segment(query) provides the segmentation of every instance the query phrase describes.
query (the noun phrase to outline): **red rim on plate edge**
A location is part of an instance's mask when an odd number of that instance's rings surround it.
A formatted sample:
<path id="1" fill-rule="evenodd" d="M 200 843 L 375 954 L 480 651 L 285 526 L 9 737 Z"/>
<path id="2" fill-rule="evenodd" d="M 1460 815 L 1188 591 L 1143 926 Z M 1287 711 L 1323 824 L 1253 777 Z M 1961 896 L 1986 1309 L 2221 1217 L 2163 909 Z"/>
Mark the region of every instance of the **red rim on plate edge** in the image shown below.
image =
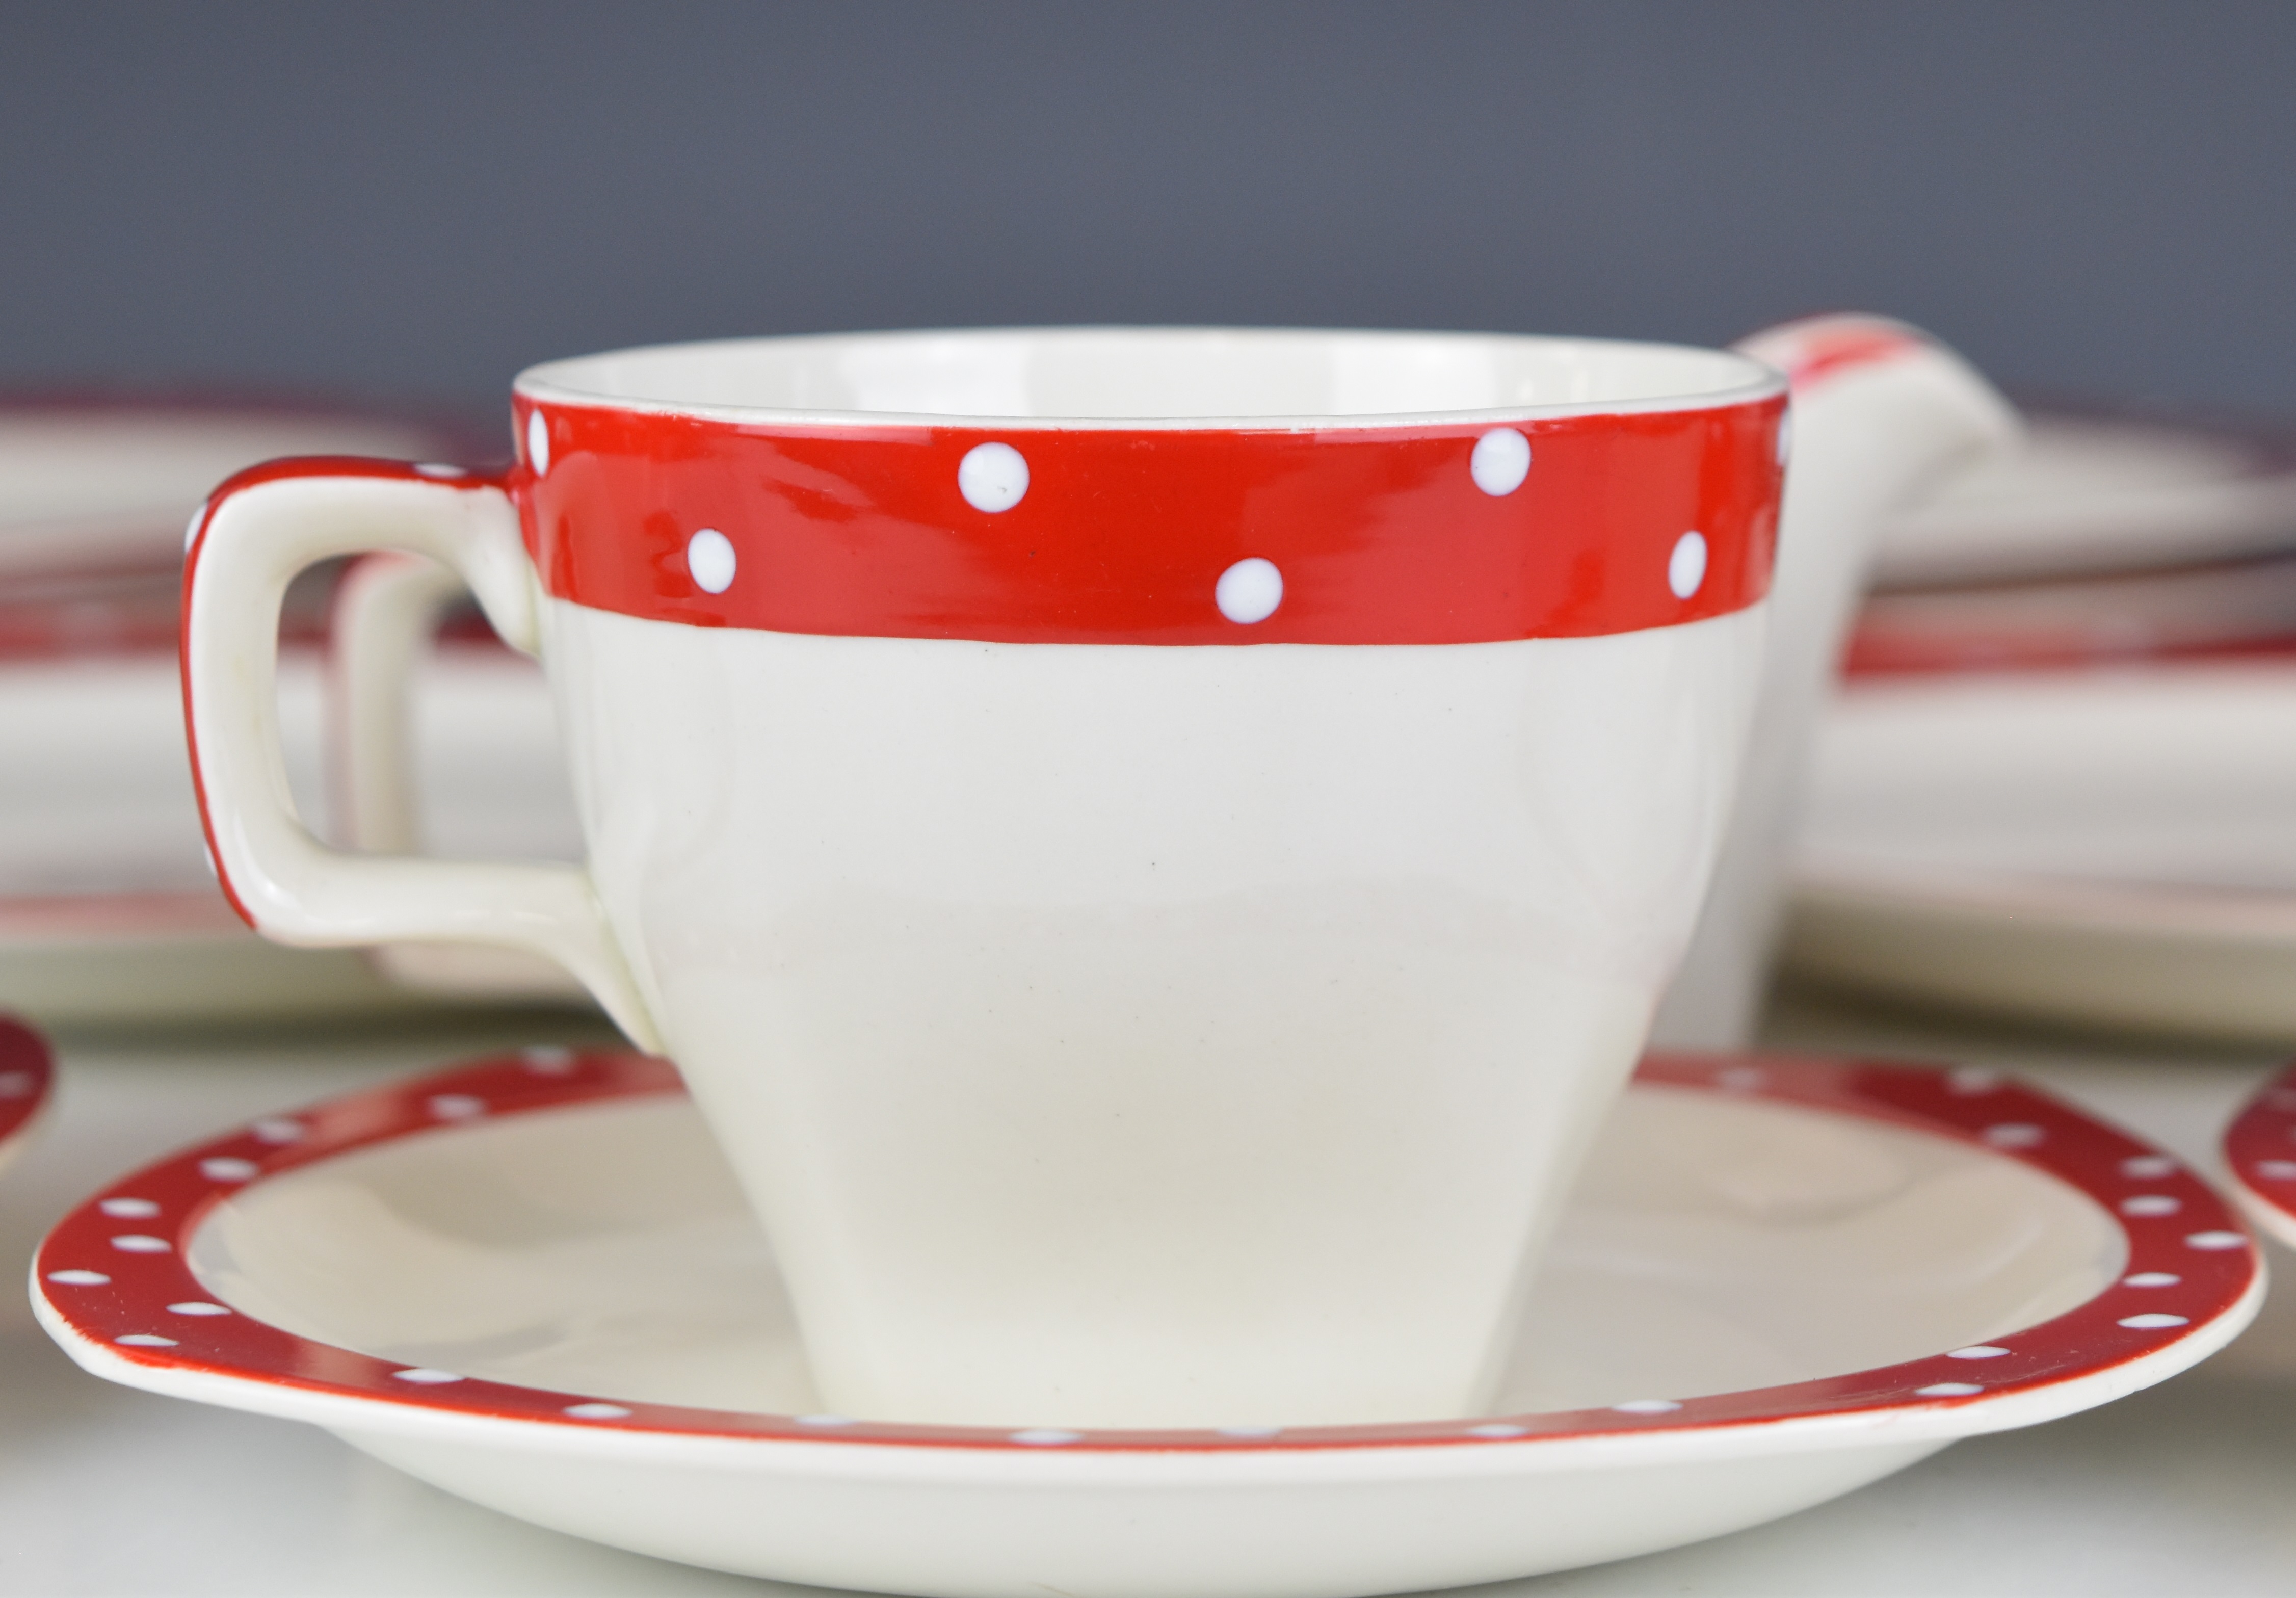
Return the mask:
<path id="1" fill-rule="evenodd" d="M 2278 1241 L 2296 1248 L 2296 1066 L 2290 1066 L 2251 1100 L 2227 1128 L 2223 1138 L 2223 1154 L 2234 1193 L 2256 1225 Z"/>
<path id="2" fill-rule="evenodd" d="M 53 1078 L 52 1053 L 43 1036 L 13 1017 L 0 1015 L 0 1158 L 11 1153 L 46 1105 Z"/>
<path id="3" fill-rule="evenodd" d="M 184 1262 L 184 1249 L 212 1207 L 250 1184 L 357 1149 L 479 1120 L 684 1091 L 669 1063 L 625 1052 L 546 1048 L 494 1058 L 251 1123 L 137 1172 L 100 1192 L 55 1226 L 34 1260 L 32 1291 L 44 1323 L 70 1349 L 146 1370 L 474 1419 L 726 1439 L 996 1449 L 1222 1453 L 1427 1445 L 1498 1446 L 1627 1433 L 1677 1432 L 1975 1405 L 2165 1362 L 2162 1377 L 2197 1356 L 2172 1352 L 2194 1337 L 2218 1346 L 2252 1315 L 2263 1285 L 2258 1250 L 2222 1200 L 2178 1160 L 1993 1071 L 1767 1056 L 1654 1055 L 1638 1069 L 1636 1082 L 1807 1107 L 1897 1125 L 1983 1147 L 2055 1176 L 2102 1206 L 2123 1228 L 2129 1255 L 2119 1279 L 2075 1310 L 1988 1343 L 1874 1370 L 1759 1389 L 1578 1411 L 1421 1423 L 1312 1428 L 1244 1436 L 1210 1430 L 1080 1431 L 903 1425 L 693 1408 L 541 1389 L 406 1365 L 296 1336 L 213 1302 Z"/>

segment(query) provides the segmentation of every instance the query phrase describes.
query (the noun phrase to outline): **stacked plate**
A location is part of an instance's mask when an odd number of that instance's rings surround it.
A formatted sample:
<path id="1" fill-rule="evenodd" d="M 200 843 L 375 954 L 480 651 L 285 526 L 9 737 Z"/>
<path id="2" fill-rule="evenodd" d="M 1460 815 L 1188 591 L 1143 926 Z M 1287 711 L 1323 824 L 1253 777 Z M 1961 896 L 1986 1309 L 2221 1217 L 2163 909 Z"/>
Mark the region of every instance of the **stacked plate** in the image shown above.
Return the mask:
<path id="1" fill-rule="evenodd" d="M 183 526 L 212 485 L 239 468 L 282 454 L 352 454 L 420 459 L 468 454 L 463 436 L 434 422 L 373 413 L 237 403 L 47 398 L 0 404 L 0 1005 L 49 1021 L 217 1018 L 396 1007 L 415 1000 L 356 952 L 287 950 L 258 940 L 229 910 L 206 864 L 183 744 L 175 652 Z M 473 770 L 468 746 L 481 739 L 518 769 L 549 774 L 551 727 L 537 679 L 501 650 L 447 650 L 420 692 L 419 751 L 445 779 Z M 324 634 L 332 573 L 319 571 L 295 594 L 283 634 L 283 705 L 291 784 L 303 814 L 324 827 L 329 808 L 323 774 Z M 484 761 L 434 808 L 441 848 L 525 853 L 535 847 L 519 802 Z"/>
<path id="2" fill-rule="evenodd" d="M 1894 529 L 1849 654 L 1850 676 L 1819 742 L 1786 958 L 1798 971 L 1874 991 L 2052 1021 L 2224 1038 L 2296 1040 L 2296 446 L 2255 430 L 2072 413 L 2043 413 L 2023 456 L 1971 479 Z"/>

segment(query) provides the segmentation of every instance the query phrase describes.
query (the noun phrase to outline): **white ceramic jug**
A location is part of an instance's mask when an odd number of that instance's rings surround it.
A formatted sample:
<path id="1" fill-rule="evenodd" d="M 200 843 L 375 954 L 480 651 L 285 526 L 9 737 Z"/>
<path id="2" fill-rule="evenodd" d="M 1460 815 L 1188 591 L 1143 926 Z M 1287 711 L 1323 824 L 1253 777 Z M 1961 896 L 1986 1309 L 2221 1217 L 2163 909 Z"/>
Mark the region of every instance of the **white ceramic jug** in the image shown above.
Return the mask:
<path id="1" fill-rule="evenodd" d="M 1652 1041 L 1661 1045 L 1729 1048 L 1749 1044 L 1755 1033 L 1783 915 L 1784 857 L 1802 802 L 1813 723 L 1828 693 L 1880 533 L 1893 514 L 1982 455 L 2008 447 L 2019 432 L 2015 413 L 1995 389 L 1962 358 L 1902 323 L 1861 315 L 1832 315 L 1784 324 L 1743 340 L 1738 349 L 1786 373 L 1792 386 L 1792 448 L 1771 595 L 1771 632 L 1754 728 L 1733 821 L 1691 947 L 1660 1008 Z"/>

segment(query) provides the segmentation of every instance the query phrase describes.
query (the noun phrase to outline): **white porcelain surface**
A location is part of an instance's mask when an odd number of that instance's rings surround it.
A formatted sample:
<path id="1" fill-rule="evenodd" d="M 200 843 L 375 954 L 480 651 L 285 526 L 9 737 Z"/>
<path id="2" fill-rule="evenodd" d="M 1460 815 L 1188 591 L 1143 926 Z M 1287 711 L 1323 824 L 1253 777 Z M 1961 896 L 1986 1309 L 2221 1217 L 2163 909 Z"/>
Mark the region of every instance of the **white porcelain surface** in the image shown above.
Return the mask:
<path id="1" fill-rule="evenodd" d="M 1916 1404 L 1761 1426 L 1710 1425 L 1472 1446 L 1300 1448 L 1250 1438 L 1228 1453 L 908 1446 L 741 1436 L 697 1437 L 492 1418 L 120 1361 L 100 1345 L 70 1345 L 93 1369 L 164 1392 L 319 1422 L 388 1462 L 512 1514 L 684 1560 L 820 1582 L 926 1593 L 1366 1594 L 1503 1576 L 1660 1548 L 1792 1512 L 1906 1465 L 1956 1437 L 2068 1414 L 2157 1380 L 2235 1330 L 2252 1306 L 2179 1349 L 1975 1404 Z M 1998 1340 L 2110 1285 L 2125 1258 L 2119 1224 L 2088 1198 L 1999 1153 L 1856 1117 L 1665 1087 L 1631 1092 L 1605 1135 L 1548 1268 L 1567 1317 L 1516 1351 L 1510 1402 L 1596 1405 L 1801 1379 Z M 209 1216 L 186 1259 L 215 1298 L 246 1315 L 428 1369 L 536 1384 L 602 1400 L 796 1407 L 810 1394 L 759 1239 L 690 1110 L 644 1098 L 472 1124 L 338 1156 L 262 1181 Z"/>
<path id="2" fill-rule="evenodd" d="M 768 406 L 794 420 L 994 418 L 1024 426 L 1218 426 L 1230 422 L 1307 425 L 1331 416 L 1394 418 L 1499 409 L 1596 406 L 1607 411 L 1681 409 L 1762 381 L 1762 373 L 1734 354 L 1677 345 L 1488 334 L 1269 329 L 1105 327 L 842 334 L 656 346 L 550 362 L 521 375 L 519 391 L 539 400 L 594 402 L 695 415 L 733 415 Z"/>
<path id="3" fill-rule="evenodd" d="M 2296 1040 L 2296 668 L 2262 663 L 1870 680 L 1843 695 L 1820 737 L 1816 797 L 1797 869 L 1797 920 L 1787 957 L 1797 968 L 1867 988 L 2038 1017 L 2212 1037 Z"/>
<path id="4" fill-rule="evenodd" d="M 1058 1425 L 1337 1421 L 1452 1414 L 1487 1399 L 1523 1291 L 1519 1265 L 1642 1041 L 1652 996 L 1675 959 L 1716 841 L 1751 695 L 1760 612 L 1607 638 L 1383 650 L 1056 648 L 699 630 L 552 602 L 545 631 L 600 894 L 646 1003 L 776 1239 L 835 1406 L 858 1414 L 972 1422 L 1025 1412 Z"/>

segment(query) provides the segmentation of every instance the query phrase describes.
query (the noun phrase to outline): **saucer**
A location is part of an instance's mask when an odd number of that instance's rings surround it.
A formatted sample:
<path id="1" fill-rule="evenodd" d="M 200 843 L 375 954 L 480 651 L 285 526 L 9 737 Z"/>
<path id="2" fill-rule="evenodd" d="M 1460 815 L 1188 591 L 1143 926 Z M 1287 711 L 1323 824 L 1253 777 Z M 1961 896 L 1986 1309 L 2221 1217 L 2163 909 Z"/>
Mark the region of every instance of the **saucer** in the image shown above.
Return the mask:
<path id="1" fill-rule="evenodd" d="M 30 1140 L 53 1088 L 53 1056 L 43 1037 L 14 1018 L 0 1016 L 0 1168 L 11 1163 Z"/>
<path id="2" fill-rule="evenodd" d="M 2296 1065 L 2284 1070 L 2243 1107 L 2224 1135 L 2223 1152 L 2231 1191 L 2252 1222 L 2269 1237 L 2296 1249 Z"/>
<path id="3" fill-rule="evenodd" d="M 1867 679 L 1845 689 L 1820 727 L 1794 873 L 1786 963 L 1834 984 L 2030 1019 L 2232 1040 L 2296 1040 L 2296 660 L 2259 660 L 2138 668 Z"/>
<path id="4" fill-rule="evenodd" d="M 2210 1188 L 2169 1157 L 1994 1073 L 1744 1056 L 1652 1058 L 1613 1114 L 1541 1274 L 1534 1316 L 1492 1414 L 1415 1424 L 1102 1433 L 1016 1415 L 1010 1429 L 913 1426 L 822 1414 L 767 1250 L 668 1064 L 625 1053 L 534 1050 L 250 1123 L 112 1184 L 57 1225 L 35 1259 L 32 1295 L 44 1326 L 86 1369 L 133 1387 L 320 1424 L 375 1456 L 479 1504 L 580 1537 L 677 1561 L 794 1581 L 918 1594 L 1365 1594 L 1480 1582 L 1625 1557 L 1751 1526 L 1852 1490 L 1964 1437 L 2054 1419 L 2155 1383 L 2221 1347 L 2254 1315 L 2263 1287 L 2256 1250 Z"/>
<path id="5" fill-rule="evenodd" d="M 2030 412 L 2025 447 L 1967 472 L 1891 523 L 1877 552 L 1874 582 L 1882 590 L 1925 589 L 2194 564 L 2296 550 L 2296 441 L 2281 432 L 2197 420 L 2044 406 Z"/>

